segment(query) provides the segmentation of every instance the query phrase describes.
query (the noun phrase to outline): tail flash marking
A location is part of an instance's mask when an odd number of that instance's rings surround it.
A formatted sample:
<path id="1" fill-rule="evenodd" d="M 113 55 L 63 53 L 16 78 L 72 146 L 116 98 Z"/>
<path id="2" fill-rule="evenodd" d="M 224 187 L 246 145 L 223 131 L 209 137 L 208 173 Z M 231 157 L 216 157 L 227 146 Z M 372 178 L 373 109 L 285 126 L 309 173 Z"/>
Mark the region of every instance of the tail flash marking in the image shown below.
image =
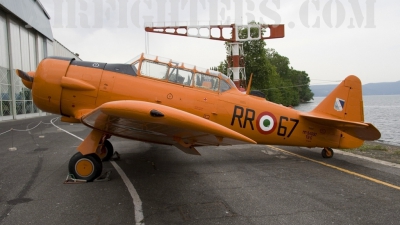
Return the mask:
<path id="1" fill-rule="evenodd" d="M 341 112 L 343 110 L 345 102 L 345 100 L 338 98 L 337 97 L 334 105 L 334 109 L 337 111 Z"/>

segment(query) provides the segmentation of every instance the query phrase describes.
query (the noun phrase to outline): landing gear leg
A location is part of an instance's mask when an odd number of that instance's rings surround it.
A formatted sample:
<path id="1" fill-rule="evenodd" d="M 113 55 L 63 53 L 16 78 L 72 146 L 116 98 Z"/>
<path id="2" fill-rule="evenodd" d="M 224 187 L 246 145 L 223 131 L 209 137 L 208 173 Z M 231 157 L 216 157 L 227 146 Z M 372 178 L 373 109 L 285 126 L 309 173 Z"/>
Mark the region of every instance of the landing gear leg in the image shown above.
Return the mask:
<path id="1" fill-rule="evenodd" d="M 73 175 L 76 179 L 80 179 L 85 180 L 88 182 L 90 182 L 94 180 L 101 175 L 102 171 L 102 163 L 100 158 L 97 154 L 93 153 L 86 155 L 82 155 L 82 152 L 78 152 L 72 156 L 69 162 L 69 173 Z"/>
<path id="2" fill-rule="evenodd" d="M 322 150 L 321 154 L 323 158 L 332 158 L 334 154 L 333 150 L 331 148 L 327 147 L 326 147 L 323 149 Z"/>
<path id="3" fill-rule="evenodd" d="M 97 151 L 98 156 L 99 156 L 102 161 L 107 161 L 111 159 L 114 153 L 113 145 L 112 145 L 110 141 L 106 140 L 110 138 L 110 136 L 108 135 L 103 135 L 103 137 L 100 142 L 99 147 Z"/>

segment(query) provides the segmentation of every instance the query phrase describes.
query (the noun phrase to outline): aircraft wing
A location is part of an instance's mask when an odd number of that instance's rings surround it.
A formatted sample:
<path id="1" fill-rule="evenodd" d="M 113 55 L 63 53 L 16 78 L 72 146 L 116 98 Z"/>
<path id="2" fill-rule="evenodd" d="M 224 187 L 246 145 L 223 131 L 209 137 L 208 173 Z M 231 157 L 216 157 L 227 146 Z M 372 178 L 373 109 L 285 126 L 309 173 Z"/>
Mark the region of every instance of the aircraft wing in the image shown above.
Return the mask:
<path id="1" fill-rule="evenodd" d="M 194 146 L 202 146 L 235 145 L 237 144 L 252 143 L 257 144 L 253 140 L 237 132 L 211 121 L 178 109 L 158 104 L 140 101 L 128 100 L 116 101 L 106 103 L 81 118 L 82 123 L 93 128 L 109 134 L 126 138 L 148 142 L 172 145 L 189 154 L 199 154 Z"/>
<path id="2" fill-rule="evenodd" d="M 381 136 L 379 130 L 369 123 L 357 122 L 327 117 L 313 113 L 302 113 L 300 116 L 308 120 L 322 125 L 331 127 L 336 128 L 357 138 L 364 140 L 378 140 Z"/>

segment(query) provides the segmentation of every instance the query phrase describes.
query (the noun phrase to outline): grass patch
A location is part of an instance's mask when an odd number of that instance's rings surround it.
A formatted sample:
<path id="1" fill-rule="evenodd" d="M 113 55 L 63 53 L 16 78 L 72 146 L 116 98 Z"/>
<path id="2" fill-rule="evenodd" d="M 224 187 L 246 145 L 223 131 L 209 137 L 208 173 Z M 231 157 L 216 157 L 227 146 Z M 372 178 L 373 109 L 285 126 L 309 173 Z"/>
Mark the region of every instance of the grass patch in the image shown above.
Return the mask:
<path id="1" fill-rule="evenodd" d="M 388 148 L 387 150 L 386 146 L 375 144 L 367 145 L 369 144 L 365 144 L 358 148 L 359 151 L 364 151 L 375 150 L 384 151 L 388 151 Z"/>
<path id="2" fill-rule="evenodd" d="M 395 151 L 394 154 L 396 155 L 400 155 L 400 151 Z"/>

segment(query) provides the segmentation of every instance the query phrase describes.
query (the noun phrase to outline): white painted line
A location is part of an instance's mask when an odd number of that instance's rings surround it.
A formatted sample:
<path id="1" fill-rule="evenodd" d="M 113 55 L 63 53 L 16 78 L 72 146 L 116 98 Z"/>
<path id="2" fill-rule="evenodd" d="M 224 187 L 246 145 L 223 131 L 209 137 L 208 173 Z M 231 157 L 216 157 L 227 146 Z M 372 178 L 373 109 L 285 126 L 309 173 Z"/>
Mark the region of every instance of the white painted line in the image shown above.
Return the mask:
<path id="1" fill-rule="evenodd" d="M 58 130 L 62 131 L 82 141 L 85 140 L 81 138 L 63 129 L 57 126 L 53 123 L 53 120 L 55 120 L 58 118 L 55 118 L 50 121 L 53 126 L 57 128 L 58 128 Z"/>
<path id="2" fill-rule="evenodd" d="M 110 161 L 111 163 L 120 175 L 126 186 L 133 200 L 133 202 L 135 210 L 135 217 L 136 225 L 144 225 L 144 223 L 143 219 L 144 219 L 142 207 L 142 202 L 136 190 L 131 182 L 124 172 L 118 165 L 115 161 Z"/>
<path id="3" fill-rule="evenodd" d="M 142 202 L 136 190 L 131 182 L 124 172 L 118 165 L 115 161 L 110 161 L 111 163 L 119 174 L 126 186 L 133 200 L 133 202 L 135 210 L 135 217 L 136 225 L 145 225 L 142 207 Z M 50 121 L 53 126 L 66 133 L 82 141 L 85 140 L 81 138 L 57 126 L 53 123 L 53 119 Z"/>

